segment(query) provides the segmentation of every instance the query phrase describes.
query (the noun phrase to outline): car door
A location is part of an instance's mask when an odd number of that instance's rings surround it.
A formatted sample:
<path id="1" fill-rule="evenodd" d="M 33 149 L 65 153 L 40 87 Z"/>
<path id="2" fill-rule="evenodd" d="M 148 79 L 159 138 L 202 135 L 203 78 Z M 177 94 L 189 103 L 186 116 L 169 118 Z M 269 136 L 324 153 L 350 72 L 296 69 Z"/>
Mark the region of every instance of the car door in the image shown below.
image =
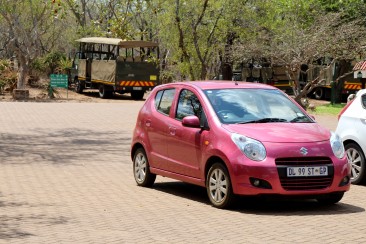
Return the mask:
<path id="1" fill-rule="evenodd" d="M 199 178 L 200 166 L 199 168 L 202 155 L 201 151 L 202 143 L 202 130 L 199 128 L 194 128 L 184 127 L 181 121 L 185 116 L 194 115 L 200 118 L 205 115 L 204 114 L 201 103 L 198 98 L 198 97 L 193 91 L 186 89 L 181 89 L 176 106 L 175 118 L 168 124 L 169 135 L 167 138 L 167 143 L 169 160 L 171 163 L 172 171 L 180 174 L 192 177 Z"/>
<path id="2" fill-rule="evenodd" d="M 151 157 L 151 163 L 152 167 L 170 171 L 168 159 L 168 154 L 167 143 L 166 139 L 168 136 L 169 121 L 172 119 L 169 116 L 173 101 L 175 93 L 175 89 L 164 89 L 157 92 L 154 98 L 154 103 L 151 104 L 150 111 L 145 112 L 150 115 L 143 121 L 151 149 L 150 153 Z"/>
<path id="3" fill-rule="evenodd" d="M 355 123 L 355 131 L 357 134 L 358 139 L 360 140 L 359 143 L 363 149 L 366 147 L 366 141 L 365 143 L 366 133 L 366 94 L 362 94 L 360 98 L 361 105 L 358 104 L 355 111 L 353 111 L 353 113 L 356 117 Z"/>

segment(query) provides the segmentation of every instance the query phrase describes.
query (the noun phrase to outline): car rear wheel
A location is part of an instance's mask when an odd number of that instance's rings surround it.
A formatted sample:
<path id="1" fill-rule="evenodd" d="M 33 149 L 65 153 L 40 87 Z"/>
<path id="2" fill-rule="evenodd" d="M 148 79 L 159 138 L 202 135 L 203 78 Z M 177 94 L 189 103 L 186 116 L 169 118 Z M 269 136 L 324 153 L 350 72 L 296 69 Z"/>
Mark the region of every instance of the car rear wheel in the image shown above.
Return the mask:
<path id="1" fill-rule="evenodd" d="M 354 184 L 359 184 L 363 182 L 364 182 L 365 178 L 366 169 L 365 168 L 365 157 L 362 150 L 357 144 L 353 143 L 345 144 L 345 148 L 347 157 L 349 163 L 351 163 L 351 182 Z"/>
<path id="2" fill-rule="evenodd" d="M 339 192 L 337 193 L 333 193 L 325 195 L 320 196 L 317 198 L 316 198 L 317 200 L 320 204 L 329 205 L 337 203 L 343 198 L 344 193 L 343 192 Z"/>
<path id="3" fill-rule="evenodd" d="M 234 200 L 234 195 L 232 189 L 230 177 L 228 171 L 224 165 L 220 163 L 216 163 L 211 166 L 208 172 L 206 180 L 206 187 L 208 196 L 210 201 L 215 207 L 220 208 L 227 208 L 231 206 Z"/>
<path id="4" fill-rule="evenodd" d="M 150 187 L 154 184 L 156 177 L 156 175 L 151 173 L 149 163 L 145 152 L 142 148 L 138 148 L 140 149 L 137 149 L 134 155 L 133 164 L 134 177 L 137 184 L 137 185 L 146 187 Z"/>

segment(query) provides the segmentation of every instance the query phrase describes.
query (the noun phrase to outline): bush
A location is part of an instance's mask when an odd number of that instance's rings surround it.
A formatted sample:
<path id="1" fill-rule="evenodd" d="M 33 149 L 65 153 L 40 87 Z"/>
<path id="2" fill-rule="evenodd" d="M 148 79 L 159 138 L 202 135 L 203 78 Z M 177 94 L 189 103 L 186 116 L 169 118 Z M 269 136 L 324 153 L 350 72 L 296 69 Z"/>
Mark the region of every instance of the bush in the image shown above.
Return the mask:
<path id="1" fill-rule="evenodd" d="M 72 61 L 67 59 L 65 54 L 61 52 L 57 51 L 55 51 L 47 54 L 41 57 L 39 57 L 33 60 L 30 66 L 30 70 L 28 83 L 30 86 L 34 86 L 38 85 L 38 80 L 39 82 L 40 77 L 49 77 L 50 74 L 59 73 L 66 73 L 66 70 L 71 67 L 72 63 L 70 62 Z"/>
<path id="2" fill-rule="evenodd" d="M 66 60 L 66 57 L 64 53 L 57 51 L 53 52 L 51 52 L 47 54 L 44 58 L 44 63 L 48 68 L 49 74 L 52 74 L 56 72 L 59 73 L 60 67 L 60 63 L 62 60 Z"/>
<path id="3" fill-rule="evenodd" d="M 11 92 L 16 88 L 17 82 L 17 72 L 13 70 L 13 68 L 10 60 L 0 60 L 0 92 L 5 92 L 3 91 L 7 89 Z"/>

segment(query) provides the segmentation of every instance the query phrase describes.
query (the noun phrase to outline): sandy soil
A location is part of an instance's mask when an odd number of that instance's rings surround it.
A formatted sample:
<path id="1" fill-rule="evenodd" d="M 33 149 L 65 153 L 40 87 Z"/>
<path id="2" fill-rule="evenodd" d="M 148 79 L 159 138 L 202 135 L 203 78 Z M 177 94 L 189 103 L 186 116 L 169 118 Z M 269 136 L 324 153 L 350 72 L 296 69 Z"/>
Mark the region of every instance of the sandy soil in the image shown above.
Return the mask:
<path id="1" fill-rule="evenodd" d="M 92 102 L 93 103 L 115 103 L 127 101 L 133 100 L 132 99 L 129 94 L 122 95 L 118 94 L 114 94 L 113 98 L 105 99 L 100 98 L 97 90 L 87 90 L 82 93 L 84 94 L 78 94 L 72 90 L 68 90 L 60 88 L 56 89 L 55 98 L 51 99 L 48 96 L 47 91 L 37 88 L 33 88 L 27 87 L 29 90 L 29 99 L 25 100 L 14 100 L 11 94 L 7 92 L 0 93 L 0 102 L 13 101 L 43 102 L 77 102 L 84 103 L 84 102 L 88 103 Z M 315 107 L 320 105 L 329 104 L 329 101 L 321 100 L 309 99 L 310 107 Z M 149 92 L 144 95 L 145 99 L 149 94 Z"/>
<path id="2" fill-rule="evenodd" d="M 68 90 L 60 88 L 57 88 L 54 94 L 55 98 L 50 99 L 46 90 L 44 90 L 37 88 L 27 88 L 29 91 L 29 98 L 25 100 L 16 100 L 12 97 L 11 93 L 7 92 L 0 93 L 0 102 L 18 101 L 37 102 L 78 102 L 82 103 L 84 102 L 103 103 L 110 102 L 114 103 L 132 100 L 129 94 L 121 95 L 116 93 L 113 98 L 107 99 L 102 99 L 100 98 L 97 90 L 87 90 L 81 94 L 76 93 L 72 90 Z M 145 94 L 145 98 L 146 96 L 149 94 Z"/>

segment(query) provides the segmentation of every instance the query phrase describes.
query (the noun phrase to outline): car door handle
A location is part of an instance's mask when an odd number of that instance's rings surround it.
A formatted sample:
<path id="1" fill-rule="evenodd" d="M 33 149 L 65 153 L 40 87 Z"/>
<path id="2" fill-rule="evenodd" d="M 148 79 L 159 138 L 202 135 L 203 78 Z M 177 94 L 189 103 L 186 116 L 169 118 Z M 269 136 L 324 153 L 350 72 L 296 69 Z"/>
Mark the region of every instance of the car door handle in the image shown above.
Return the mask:
<path id="1" fill-rule="evenodd" d="M 151 120 L 146 120 L 145 122 L 145 126 L 150 127 L 151 125 Z"/>
<path id="2" fill-rule="evenodd" d="M 176 128 L 174 127 L 169 127 L 169 133 L 170 135 L 175 136 L 176 132 Z"/>

